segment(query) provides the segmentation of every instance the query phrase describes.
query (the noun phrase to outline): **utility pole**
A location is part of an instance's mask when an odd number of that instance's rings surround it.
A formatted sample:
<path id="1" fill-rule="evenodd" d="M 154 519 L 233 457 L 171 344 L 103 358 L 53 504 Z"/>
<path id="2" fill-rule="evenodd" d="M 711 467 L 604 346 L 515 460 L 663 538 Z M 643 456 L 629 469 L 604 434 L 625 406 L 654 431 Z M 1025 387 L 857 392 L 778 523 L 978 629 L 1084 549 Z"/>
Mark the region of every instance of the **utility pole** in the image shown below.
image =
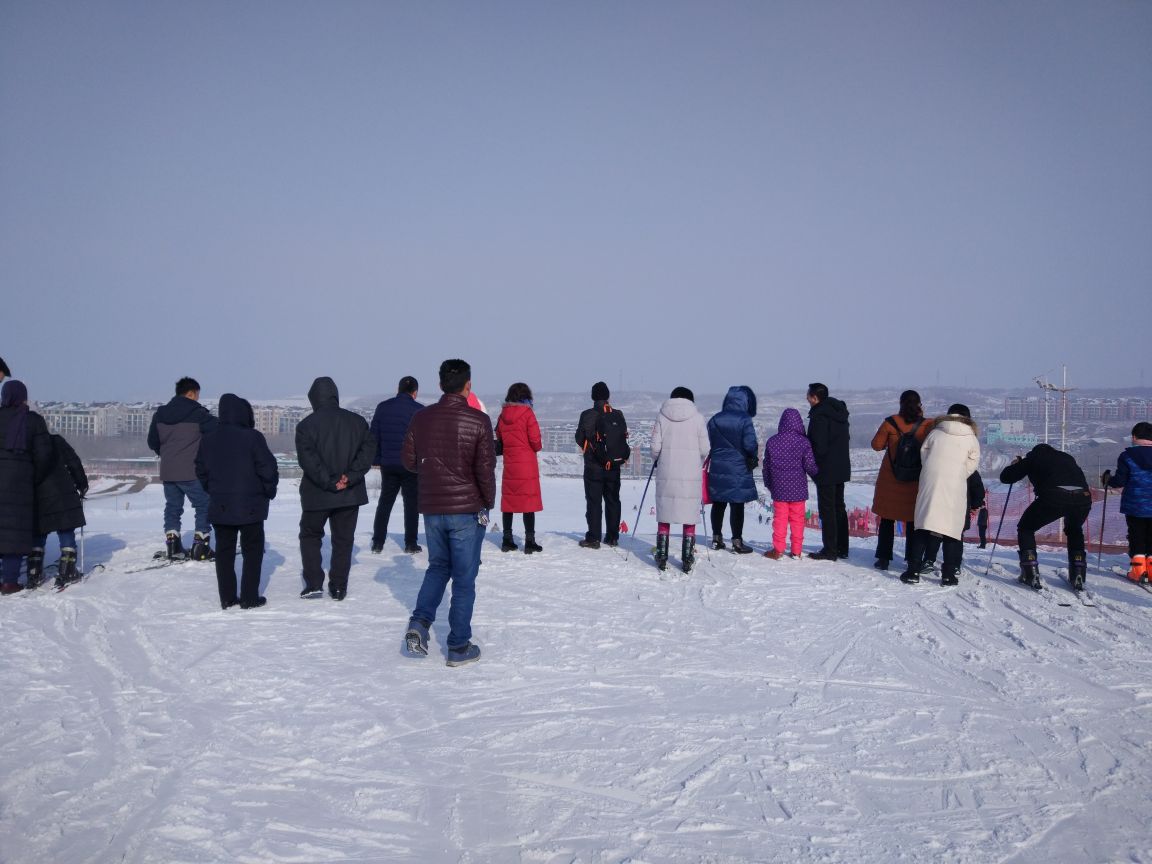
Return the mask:
<path id="1" fill-rule="evenodd" d="M 1048 382 L 1046 377 L 1035 377 L 1035 381 L 1041 389 L 1045 391 L 1045 434 L 1044 441 L 1048 444 L 1049 430 L 1049 413 L 1048 409 L 1049 399 L 1048 392 L 1059 392 L 1061 396 L 1061 450 L 1066 452 L 1067 393 L 1075 388 L 1067 387 L 1067 368 L 1066 364 L 1062 366 L 1063 374 L 1063 386 L 1059 387 Z"/>

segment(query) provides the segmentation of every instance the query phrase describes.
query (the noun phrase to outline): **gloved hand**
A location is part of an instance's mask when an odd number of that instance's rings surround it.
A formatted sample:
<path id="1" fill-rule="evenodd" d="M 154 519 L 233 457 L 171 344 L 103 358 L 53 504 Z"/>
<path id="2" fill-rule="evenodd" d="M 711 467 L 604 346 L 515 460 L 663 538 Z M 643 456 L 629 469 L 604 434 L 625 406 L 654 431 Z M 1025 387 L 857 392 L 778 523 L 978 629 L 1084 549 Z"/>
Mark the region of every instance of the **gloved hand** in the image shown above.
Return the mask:
<path id="1" fill-rule="evenodd" d="M 1105 469 L 1101 476 L 1101 483 L 1102 487 L 1106 487 L 1109 485 L 1112 475 L 1111 470 Z"/>
<path id="2" fill-rule="evenodd" d="M 478 512 L 477 517 L 478 524 L 482 526 L 487 526 L 489 523 L 489 511 L 486 507 Z"/>

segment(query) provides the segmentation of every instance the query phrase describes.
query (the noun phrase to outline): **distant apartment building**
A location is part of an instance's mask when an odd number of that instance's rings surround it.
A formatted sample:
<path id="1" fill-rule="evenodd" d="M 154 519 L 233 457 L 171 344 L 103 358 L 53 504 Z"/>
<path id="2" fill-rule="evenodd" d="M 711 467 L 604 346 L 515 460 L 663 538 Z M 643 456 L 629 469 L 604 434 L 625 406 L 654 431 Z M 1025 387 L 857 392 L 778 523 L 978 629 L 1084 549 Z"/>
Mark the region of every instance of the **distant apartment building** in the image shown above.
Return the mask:
<path id="1" fill-rule="evenodd" d="M 1135 420 L 1146 420 L 1152 413 L 1152 403 L 1145 399 L 1135 398 L 1109 399 L 1083 398 L 1069 398 L 1067 402 L 1068 420 L 1074 422 L 1096 421 L 1102 422 Z M 1045 414 L 1045 400 L 1041 397 L 1006 397 L 1004 401 L 1004 419 L 1043 422 Z M 1061 400 L 1055 397 L 1048 400 L 1047 410 L 1050 421 L 1058 419 L 1061 411 Z"/>
<path id="2" fill-rule="evenodd" d="M 37 406 L 38 413 L 43 417 L 51 432 L 67 437 L 80 436 L 115 436 L 120 434 L 120 408 L 118 404 L 106 403 L 87 405 L 68 403 L 46 403 Z"/>

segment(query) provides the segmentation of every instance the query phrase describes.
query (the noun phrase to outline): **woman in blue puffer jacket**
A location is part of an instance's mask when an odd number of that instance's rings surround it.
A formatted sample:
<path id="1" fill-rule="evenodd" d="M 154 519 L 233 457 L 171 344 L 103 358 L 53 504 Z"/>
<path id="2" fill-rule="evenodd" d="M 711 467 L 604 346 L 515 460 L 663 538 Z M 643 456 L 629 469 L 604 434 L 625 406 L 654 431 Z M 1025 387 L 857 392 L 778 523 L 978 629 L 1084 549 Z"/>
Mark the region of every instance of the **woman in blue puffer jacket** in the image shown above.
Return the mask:
<path id="1" fill-rule="evenodd" d="M 730 387 L 724 400 L 722 410 L 708 421 L 708 430 L 711 447 L 707 486 L 709 497 L 712 503 L 711 520 L 713 534 L 712 549 L 725 549 L 722 532 L 724 513 L 727 506 L 731 505 L 730 525 L 732 534 L 732 550 L 740 554 L 754 551 L 743 543 L 744 503 L 758 499 L 752 470 L 758 465 L 758 445 L 752 418 L 756 413 L 756 397 L 750 387 L 741 385 Z"/>

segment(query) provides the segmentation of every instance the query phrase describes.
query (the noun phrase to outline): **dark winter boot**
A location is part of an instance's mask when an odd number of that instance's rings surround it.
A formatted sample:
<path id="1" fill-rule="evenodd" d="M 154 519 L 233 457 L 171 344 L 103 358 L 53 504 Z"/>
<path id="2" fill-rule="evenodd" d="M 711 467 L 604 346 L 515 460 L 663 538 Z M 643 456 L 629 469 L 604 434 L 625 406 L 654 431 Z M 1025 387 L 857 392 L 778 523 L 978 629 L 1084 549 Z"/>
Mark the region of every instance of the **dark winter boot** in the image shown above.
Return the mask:
<path id="1" fill-rule="evenodd" d="M 724 543 L 722 534 L 714 534 L 712 539 L 711 546 L 712 550 L 722 550 L 726 548 Z"/>
<path id="2" fill-rule="evenodd" d="M 657 565 L 658 569 L 662 571 L 666 569 L 669 551 L 669 543 L 670 535 L 666 534 L 658 534 L 656 541 L 655 561 Z"/>
<path id="3" fill-rule="evenodd" d="M 206 533 L 196 532 L 195 535 L 190 557 L 195 561 L 213 561 L 215 556 L 213 551 L 210 547 L 210 534 Z"/>
<path id="4" fill-rule="evenodd" d="M 682 568 L 683 572 L 687 573 L 691 571 L 695 560 L 694 552 L 695 548 L 695 535 L 689 535 L 682 538 Z"/>
<path id="5" fill-rule="evenodd" d="M 1037 556 L 1035 550 L 1020 549 L 1018 554 L 1020 561 L 1020 574 L 1018 581 L 1037 590 L 1041 590 L 1044 586 L 1039 574 Z"/>
<path id="6" fill-rule="evenodd" d="M 524 554 L 531 554 L 535 552 L 543 552 L 542 547 L 538 544 L 536 542 L 534 533 L 526 533 L 525 535 L 524 550 Z"/>
<path id="7" fill-rule="evenodd" d="M 33 589 L 39 586 L 43 580 L 43 570 L 44 552 L 43 548 L 34 548 L 28 556 L 26 560 L 27 572 L 27 589 Z"/>
<path id="8" fill-rule="evenodd" d="M 1069 580 L 1074 590 L 1079 591 L 1084 590 L 1086 575 L 1086 557 L 1084 552 L 1075 552 L 1069 551 L 1068 555 L 1069 561 Z"/>
<path id="9" fill-rule="evenodd" d="M 78 581 L 81 575 L 77 570 L 76 559 L 76 550 L 73 548 L 61 548 L 61 557 L 58 564 L 58 571 L 56 581 L 57 586 L 63 586 L 73 582 Z"/>
<path id="10" fill-rule="evenodd" d="M 751 547 L 747 546 L 740 537 L 734 537 L 732 540 L 732 551 L 739 554 L 748 554 L 754 551 Z"/>
<path id="11" fill-rule="evenodd" d="M 941 585 L 943 586 L 954 586 L 958 585 L 958 568 L 946 566 L 942 568 Z"/>
<path id="12" fill-rule="evenodd" d="M 167 558 L 172 560 L 183 559 L 187 557 L 187 553 L 182 544 L 181 538 L 178 532 L 174 531 L 170 531 L 166 533 L 166 554 Z"/>
<path id="13" fill-rule="evenodd" d="M 501 551 L 504 552 L 516 551 L 520 548 L 514 541 L 512 532 L 509 530 L 503 532 L 503 538 L 501 546 Z"/>

